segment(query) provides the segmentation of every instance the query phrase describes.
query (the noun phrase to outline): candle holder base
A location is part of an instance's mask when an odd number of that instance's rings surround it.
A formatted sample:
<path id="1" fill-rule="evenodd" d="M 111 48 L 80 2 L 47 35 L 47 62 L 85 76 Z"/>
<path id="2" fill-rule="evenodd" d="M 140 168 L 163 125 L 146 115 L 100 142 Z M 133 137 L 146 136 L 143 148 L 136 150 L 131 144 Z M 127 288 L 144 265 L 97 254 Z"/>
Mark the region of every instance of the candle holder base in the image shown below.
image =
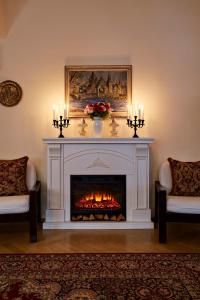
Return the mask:
<path id="1" fill-rule="evenodd" d="M 65 119 L 65 117 L 63 120 L 63 116 L 60 116 L 59 120 L 53 120 L 53 125 L 55 128 L 59 128 L 60 129 L 60 133 L 58 137 L 59 138 L 64 138 L 64 134 L 63 136 L 62 131 L 63 128 L 67 128 L 70 124 L 69 123 L 69 119 Z"/>
<path id="2" fill-rule="evenodd" d="M 144 125 L 144 120 L 142 119 L 138 119 L 137 115 L 136 117 L 135 115 L 133 120 L 127 119 L 127 123 L 128 127 L 133 128 L 134 128 L 134 134 L 132 138 L 139 138 L 139 136 L 137 134 L 137 130 L 138 128 L 142 128 Z"/>

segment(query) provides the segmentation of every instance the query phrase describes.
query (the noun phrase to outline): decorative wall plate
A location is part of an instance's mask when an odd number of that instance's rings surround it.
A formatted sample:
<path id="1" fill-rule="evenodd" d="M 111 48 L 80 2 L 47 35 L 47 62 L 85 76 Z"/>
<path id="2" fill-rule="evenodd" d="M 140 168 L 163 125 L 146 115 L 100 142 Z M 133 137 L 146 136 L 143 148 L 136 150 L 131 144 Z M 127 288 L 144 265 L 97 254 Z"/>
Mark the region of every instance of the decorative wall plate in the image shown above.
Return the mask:
<path id="1" fill-rule="evenodd" d="M 13 106 L 17 104 L 18 104 L 22 97 L 22 89 L 19 84 L 13 81 L 9 80 L 8 80 L 0 83 L 0 103 L 6 106 Z"/>

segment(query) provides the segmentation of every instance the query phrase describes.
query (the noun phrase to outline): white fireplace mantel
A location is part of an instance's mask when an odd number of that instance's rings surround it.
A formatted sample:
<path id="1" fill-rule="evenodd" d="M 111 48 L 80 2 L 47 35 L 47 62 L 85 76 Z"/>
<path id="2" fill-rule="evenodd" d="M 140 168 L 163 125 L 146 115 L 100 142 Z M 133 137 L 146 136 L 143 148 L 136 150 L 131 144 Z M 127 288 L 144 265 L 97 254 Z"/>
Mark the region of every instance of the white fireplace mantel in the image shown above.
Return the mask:
<path id="1" fill-rule="evenodd" d="M 47 146 L 47 201 L 46 218 L 42 228 L 47 229 L 121 229 L 144 228 L 153 228 L 153 224 L 151 221 L 151 211 L 149 207 L 149 145 L 155 141 L 151 138 L 57 138 L 44 138 L 43 141 Z M 85 221 L 79 222 L 70 220 L 70 175 L 87 175 L 126 175 L 126 221 L 122 222 L 90 221 Z"/>

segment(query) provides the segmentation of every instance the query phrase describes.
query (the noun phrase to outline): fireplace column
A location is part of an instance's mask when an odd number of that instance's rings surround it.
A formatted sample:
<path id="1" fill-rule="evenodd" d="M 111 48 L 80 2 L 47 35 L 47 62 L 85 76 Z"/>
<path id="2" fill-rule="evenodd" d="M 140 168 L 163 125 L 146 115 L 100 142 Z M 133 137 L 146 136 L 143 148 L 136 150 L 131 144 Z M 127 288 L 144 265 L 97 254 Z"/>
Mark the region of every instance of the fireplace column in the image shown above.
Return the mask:
<path id="1" fill-rule="evenodd" d="M 60 144 L 49 144 L 48 149 L 47 173 L 47 180 L 48 184 L 47 189 L 47 203 L 46 218 L 46 222 L 64 222 L 64 211 L 63 206 L 64 208 L 63 199 L 63 179 L 62 181 L 63 173 L 63 146 Z"/>

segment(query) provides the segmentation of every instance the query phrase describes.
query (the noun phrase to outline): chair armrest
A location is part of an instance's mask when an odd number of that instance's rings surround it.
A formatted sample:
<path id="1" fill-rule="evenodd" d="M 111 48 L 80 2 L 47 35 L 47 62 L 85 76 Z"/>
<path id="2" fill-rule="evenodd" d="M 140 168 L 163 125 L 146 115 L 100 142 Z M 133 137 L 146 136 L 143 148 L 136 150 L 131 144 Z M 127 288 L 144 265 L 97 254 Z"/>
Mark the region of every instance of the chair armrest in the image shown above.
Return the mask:
<path id="1" fill-rule="evenodd" d="M 166 193 L 166 189 L 161 185 L 159 181 L 155 181 L 155 187 L 157 192 L 165 191 Z"/>
<path id="2" fill-rule="evenodd" d="M 29 193 L 35 192 L 39 192 L 41 185 L 40 181 L 36 181 L 36 183 L 30 191 L 29 189 Z"/>

